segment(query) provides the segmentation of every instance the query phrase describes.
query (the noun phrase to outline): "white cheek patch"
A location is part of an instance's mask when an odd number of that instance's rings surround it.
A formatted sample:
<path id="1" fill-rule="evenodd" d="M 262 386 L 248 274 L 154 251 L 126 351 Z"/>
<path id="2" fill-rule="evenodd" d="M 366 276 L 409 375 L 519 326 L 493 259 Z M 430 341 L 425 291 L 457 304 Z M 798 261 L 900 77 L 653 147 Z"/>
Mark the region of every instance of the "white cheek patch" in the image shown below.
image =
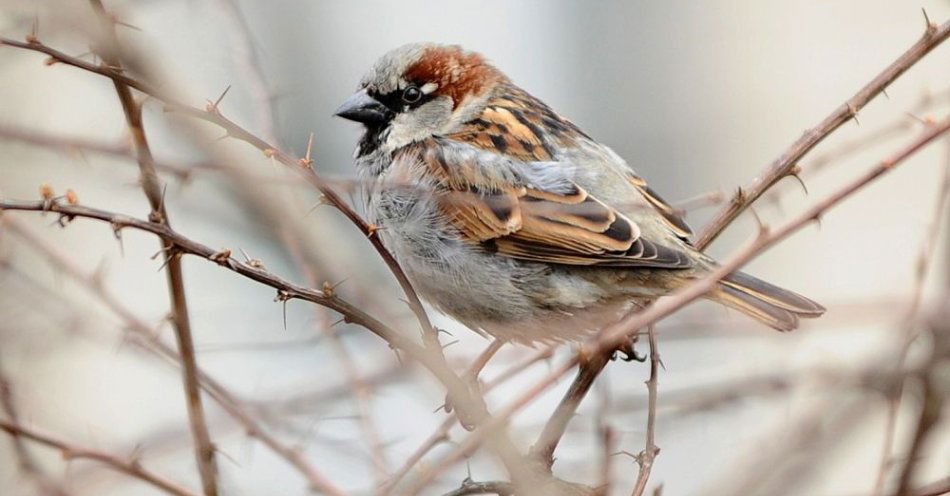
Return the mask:
<path id="1" fill-rule="evenodd" d="M 422 86 L 420 89 L 424 94 L 429 94 L 436 90 L 439 86 L 438 84 L 433 82 L 429 82 Z"/>

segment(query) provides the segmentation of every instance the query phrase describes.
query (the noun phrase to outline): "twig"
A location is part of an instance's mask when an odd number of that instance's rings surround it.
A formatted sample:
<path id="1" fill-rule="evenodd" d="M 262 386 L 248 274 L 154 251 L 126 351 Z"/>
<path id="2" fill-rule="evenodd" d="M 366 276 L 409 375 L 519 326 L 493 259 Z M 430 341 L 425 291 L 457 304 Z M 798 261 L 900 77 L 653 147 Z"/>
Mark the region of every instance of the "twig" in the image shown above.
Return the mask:
<path id="1" fill-rule="evenodd" d="M 738 191 L 731 201 L 707 226 L 696 239 L 694 245 L 702 251 L 741 213 L 772 186 L 782 179 L 792 174 L 799 160 L 840 126 L 855 117 L 856 113 L 891 84 L 897 78 L 950 36 L 950 20 L 939 26 L 929 24 L 922 37 L 892 63 L 853 96 L 837 108 L 819 124 L 806 132 L 784 152 L 761 174 L 748 185 Z"/>
<path id="2" fill-rule="evenodd" d="M 94 275 L 87 275 L 64 255 L 45 243 L 13 216 L 0 217 L 0 224 L 9 228 L 42 254 L 60 272 L 73 279 L 92 293 L 108 308 L 125 323 L 126 328 L 140 337 L 143 348 L 181 367 L 181 358 L 177 351 L 160 340 L 158 332 L 138 317 L 129 309 Z M 300 451 L 284 444 L 267 431 L 263 424 L 252 416 L 240 399 L 220 382 L 199 368 L 198 376 L 202 389 L 234 419 L 243 427 L 248 436 L 255 438 L 296 469 L 307 481 L 311 489 L 335 496 L 344 494 L 329 479 L 314 467 Z"/>
<path id="3" fill-rule="evenodd" d="M 571 420 L 596 379 L 609 361 L 610 352 L 596 355 L 579 366 L 577 376 L 548 420 L 531 451 L 532 455 L 540 460 L 549 468 L 554 464 L 554 453 Z"/>
<path id="4" fill-rule="evenodd" d="M 657 393 L 657 381 L 660 359 L 656 334 L 654 325 L 648 326 L 648 332 L 650 352 L 650 376 L 646 384 L 648 392 L 648 415 L 646 433 L 645 448 L 636 458 L 639 465 L 638 476 L 631 496 L 640 496 L 644 493 L 656 455 L 660 452 L 655 443 L 655 432 Z"/>
<path id="5" fill-rule="evenodd" d="M 11 435 L 31 440 L 60 451 L 63 458 L 67 460 L 78 459 L 87 459 L 97 461 L 117 471 L 143 481 L 169 494 L 177 496 L 198 496 L 194 492 L 176 483 L 143 467 L 137 459 L 127 460 L 113 454 L 76 445 L 52 436 L 10 421 L 0 420 L 0 429 Z"/>
<path id="6" fill-rule="evenodd" d="M 458 420 L 454 414 L 447 417 L 434 431 L 406 460 L 400 468 L 381 489 L 381 494 L 386 495 L 391 494 L 399 483 L 421 460 L 427 454 L 436 446 L 450 440 L 448 433 Z M 503 374 L 486 383 L 484 387 L 485 392 L 491 391 L 495 387 L 513 377 L 535 363 L 548 358 L 552 355 L 553 349 L 549 348 L 534 354 L 522 362 L 510 368 Z"/>
<path id="7" fill-rule="evenodd" d="M 208 496 L 218 496 L 217 469 L 215 459 L 215 449 L 211 439 L 205 416 L 201 395 L 190 320 L 180 257 L 175 253 L 171 244 L 163 242 L 163 255 L 165 259 L 167 279 L 172 311 L 171 318 L 175 332 L 182 365 L 181 369 L 189 421 L 195 448 L 195 454 L 204 494 Z M 169 220 L 163 199 L 163 189 L 153 162 L 153 156 L 147 140 L 142 118 L 142 107 L 135 101 L 129 86 L 120 81 L 113 79 L 114 86 L 123 110 L 138 158 L 142 187 L 151 207 L 150 220 L 168 225 Z M 101 0 L 90 0 L 90 4 L 98 17 L 102 34 L 105 38 L 107 45 L 99 48 L 99 54 L 105 63 L 120 71 L 122 64 L 113 20 L 106 11 Z"/>
<path id="8" fill-rule="evenodd" d="M 17 433 L 11 433 L 14 453 L 18 461 L 21 471 L 34 480 L 43 494 L 55 496 L 68 496 L 68 494 L 60 484 L 48 476 L 32 457 L 23 439 Z M 9 421 L 15 424 L 19 424 L 19 413 L 13 396 L 12 383 L 1 368 L 0 371 L 0 404 Z"/>

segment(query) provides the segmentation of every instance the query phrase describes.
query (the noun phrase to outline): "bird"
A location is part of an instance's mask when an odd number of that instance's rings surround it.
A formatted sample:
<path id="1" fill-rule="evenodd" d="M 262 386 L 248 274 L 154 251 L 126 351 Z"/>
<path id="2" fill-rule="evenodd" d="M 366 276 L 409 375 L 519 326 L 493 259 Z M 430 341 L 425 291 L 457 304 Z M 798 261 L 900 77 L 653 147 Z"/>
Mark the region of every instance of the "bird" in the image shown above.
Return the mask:
<path id="1" fill-rule="evenodd" d="M 659 195 L 623 158 L 519 86 L 480 54 L 457 46 L 425 42 L 405 44 L 382 55 L 360 81 L 358 88 L 334 113 L 363 126 L 354 154 L 368 218 L 421 297 L 438 310 L 480 334 L 527 345 L 582 341 L 631 311 L 684 286 L 716 268 L 717 262 L 690 244 L 691 231 L 681 214 Z M 737 271 L 722 279 L 705 297 L 745 314 L 781 332 L 796 329 L 800 319 L 821 316 L 826 308 L 806 297 Z"/>

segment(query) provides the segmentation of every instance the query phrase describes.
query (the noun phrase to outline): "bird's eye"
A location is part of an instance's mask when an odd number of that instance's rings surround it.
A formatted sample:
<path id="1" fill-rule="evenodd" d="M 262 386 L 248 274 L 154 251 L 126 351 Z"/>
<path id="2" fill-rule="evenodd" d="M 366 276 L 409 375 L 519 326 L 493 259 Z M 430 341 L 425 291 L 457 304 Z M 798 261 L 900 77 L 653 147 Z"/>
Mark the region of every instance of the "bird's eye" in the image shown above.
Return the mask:
<path id="1" fill-rule="evenodd" d="M 416 86 L 413 85 L 406 87 L 402 94 L 402 100 L 406 103 L 412 104 L 417 102 L 421 99 L 422 95 L 422 91 Z"/>

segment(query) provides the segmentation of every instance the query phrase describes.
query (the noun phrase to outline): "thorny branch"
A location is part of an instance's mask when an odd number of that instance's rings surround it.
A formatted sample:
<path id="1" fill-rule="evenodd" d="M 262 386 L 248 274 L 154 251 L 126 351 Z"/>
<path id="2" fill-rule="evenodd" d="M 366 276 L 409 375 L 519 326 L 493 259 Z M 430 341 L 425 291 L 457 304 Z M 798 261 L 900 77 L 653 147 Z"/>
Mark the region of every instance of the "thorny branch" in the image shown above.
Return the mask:
<path id="1" fill-rule="evenodd" d="M 950 36 L 950 20 L 939 26 L 928 22 L 927 28 L 920 39 L 859 91 L 836 109 L 820 123 L 807 131 L 776 159 L 772 163 L 765 171 L 748 185 L 739 189 L 730 202 L 709 224 L 696 239 L 694 245 L 702 251 L 742 212 L 777 182 L 784 178 L 795 174 L 798 161 L 834 131 L 846 122 L 856 117 L 857 113 L 875 97 L 886 89 L 895 80 L 918 61 Z"/>
<path id="2" fill-rule="evenodd" d="M 170 480 L 143 467 L 139 461 L 134 459 L 128 460 L 113 454 L 76 445 L 41 432 L 10 421 L 0 420 L 0 429 L 15 437 L 22 437 L 58 450 L 65 460 L 82 459 L 97 461 L 117 471 L 148 483 L 166 493 L 178 496 L 197 496 L 198 494 Z"/>
<path id="3" fill-rule="evenodd" d="M 646 383 L 648 391 L 648 415 L 646 433 L 645 448 L 637 455 L 636 459 L 639 466 L 638 476 L 631 495 L 640 496 L 644 493 L 652 468 L 654 460 L 660 449 L 655 445 L 655 429 L 657 405 L 657 381 L 659 369 L 660 359 L 655 327 L 652 323 L 648 328 L 648 333 L 650 352 L 650 377 Z"/>
<path id="4" fill-rule="evenodd" d="M 181 370 L 190 427 L 195 447 L 195 454 L 204 494 L 208 496 L 217 496 L 218 490 L 215 450 L 206 421 L 198 377 L 198 369 L 187 301 L 181 259 L 174 251 L 172 245 L 163 241 L 162 250 L 165 263 L 171 310 L 171 320 L 174 328 L 182 366 Z M 169 226 L 168 214 L 164 204 L 163 191 L 158 175 L 153 163 L 153 156 L 147 139 L 142 117 L 142 106 L 136 102 L 129 86 L 120 81 L 113 79 L 114 86 L 123 110 L 132 139 L 140 170 L 140 181 L 151 208 L 149 220 Z M 100 0 L 90 0 L 90 4 L 98 17 L 104 44 L 96 48 L 104 62 L 120 72 L 122 67 L 114 23 Z"/>
<path id="5" fill-rule="evenodd" d="M 158 332 L 137 316 L 128 308 L 94 275 L 87 275 L 65 256 L 46 244 L 12 215 L 0 219 L 0 226 L 8 227 L 48 259 L 51 264 L 69 277 L 75 280 L 92 293 L 123 321 L 127 329 L 140 338 L 137 342 L 145 349 L 164 359 L 181 366 L 181 358 L 177 351 L 160 340 Z M 302 452 L 281 442 L 266 429 L 262 422 L 255 418 L 239 398 L 219 381 L 199 368 L 197 374 L 201 388 L 233 418 L 244 428 L 247 435 L 257 439 L 301 473 L 313 490 L 318 490 L 333 496 L 339 496 L 344 493 L 308 461 Z"/>

